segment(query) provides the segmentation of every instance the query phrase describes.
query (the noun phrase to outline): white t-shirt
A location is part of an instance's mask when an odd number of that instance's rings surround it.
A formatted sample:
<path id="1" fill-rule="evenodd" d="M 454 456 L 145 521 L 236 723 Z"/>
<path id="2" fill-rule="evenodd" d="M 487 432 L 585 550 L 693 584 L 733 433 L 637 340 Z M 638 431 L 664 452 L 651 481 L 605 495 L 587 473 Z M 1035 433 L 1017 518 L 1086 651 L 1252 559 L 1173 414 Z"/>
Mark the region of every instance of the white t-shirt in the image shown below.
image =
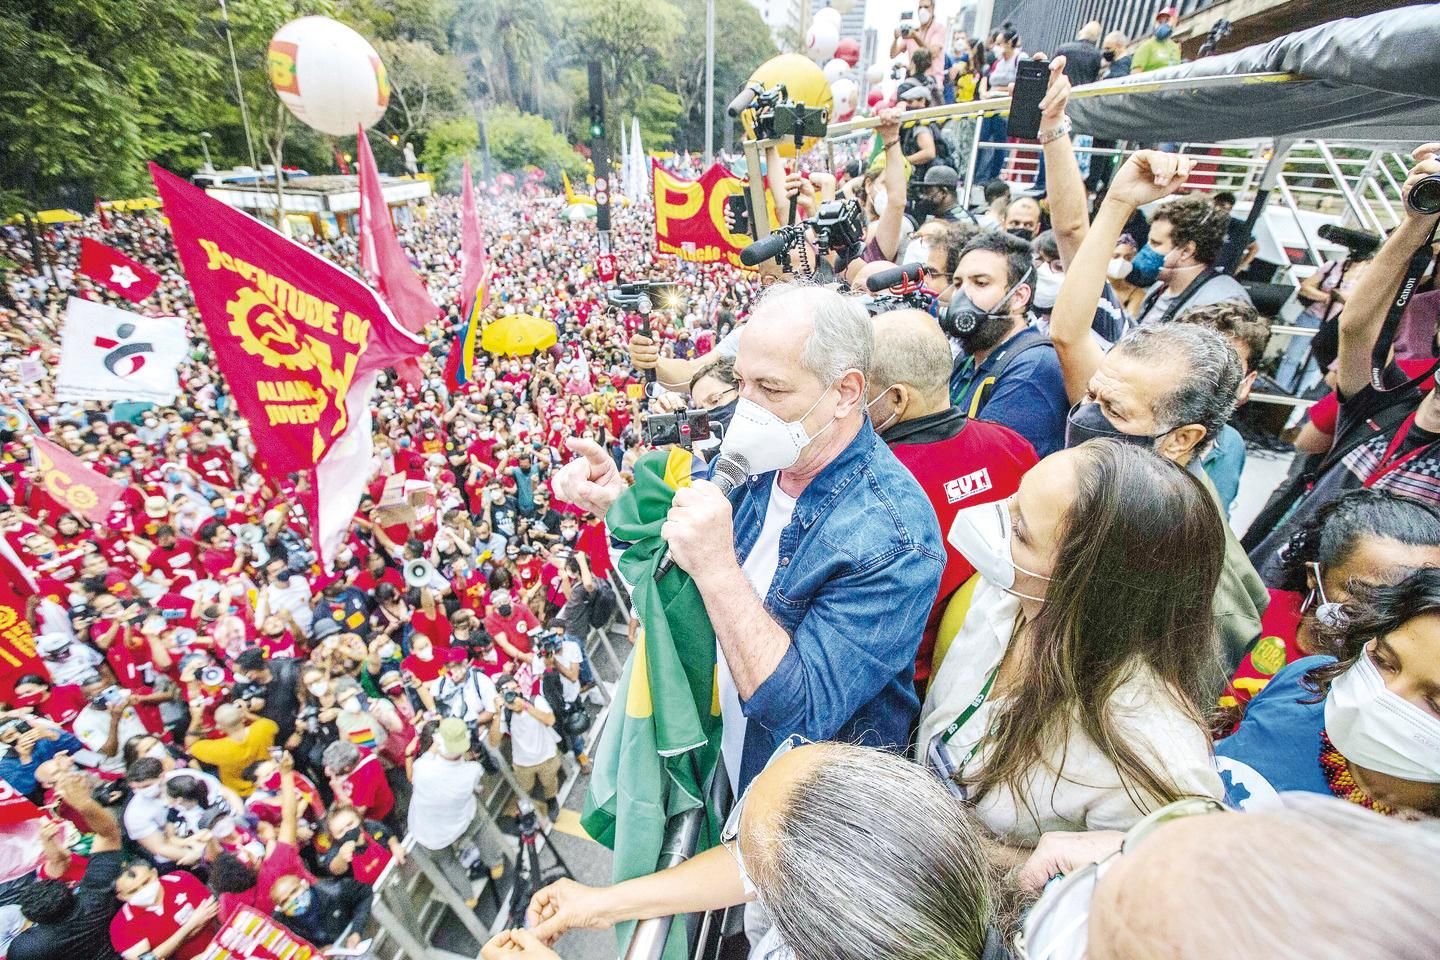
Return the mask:
<path id="1" fill-rule="evenodd" d="M 742 566 L 745 577 L 763 603 L 768 593 L 779 564 L 779 543 L 781 534 L 792 518 L 796 501 L 780 489 L 778 472 L 774 478 L 761 532 Z M 722 718 L 722 753 L 731 783 L 732 795 L 738 795 L 741 765 L 747 724 L 732 674 L 717 639 L 717 678 Z"/>
<path id="2" fill-rule="evenodd" d="M 578 643 L 567 639 L 562 642 L 555 655 L 556 664 L 568 668 L 577 666 L 583 661 L 583 654 Z M 567 704 L 576 701 L 580 695 L 581 685 L 578 679 L 573 680 L 560 673 L 561 688 Z"/>
<path id="3" fill-rule="evenodd" d="M 552 727 L 543 723 L 527 712 L 506 711 L 502 716 L 502 728 L 510 734 L 512 742 L 512 761 L 514 766 L 536 766 L 549 760 L 556 752 L 556 744 L 561 740 Z M 553 714 L 553 709 L 542 694 L 529 699 L 535 707 Z"/>
<path id="4" fill-rule="evenodd" d="M 92 750 L 99 752 L 108 739 L 110 727 L 110 714 L 108 710 L 96 707 L 88 703 L 80 712 L 72 723 L 72 729 L 76 737 Z M 116 742 L 118 746 L 125 744 L 132 737 L 149 733 L 133 707 L 127 707 L 121 717 Z M 119 772 L 124 770 L 123 752 L 117 750 L 116 756 L 106 757 L 99 768 L 108 772 Z"/>
<path id="5" fill-rule="evenodd" d="M 164 785 L 171 779 L 181 776 L 190 776 L 205 784 L 207 789 L 207 801 L 211 804 L 223 796 L 221 784 L 216 777 L 196 768 L 177 768 L 164 774 L 160 782 L 161 796 L 154 798 L 133 794 L 122 815 L 125 832 L 133 840 L 137 842 L 155 833 L 163 831 L 168 819 L 169 808 L 164 798 Z M 158 855 L 150 854 L 158 861 L 165 863 L 171 862 Z"/>
<path id="6" fill-rule="evenodd" d="M 448 846 L 461 836 L 469 826 L 476 812 L 475 789 L 483 772 L 479 762 L 447 759 L 432 751 L 417 758 L 414 764 L 413 789 L 408 815 L 408 826 L 417 843 L 429 850 L 438 850 Z"/>

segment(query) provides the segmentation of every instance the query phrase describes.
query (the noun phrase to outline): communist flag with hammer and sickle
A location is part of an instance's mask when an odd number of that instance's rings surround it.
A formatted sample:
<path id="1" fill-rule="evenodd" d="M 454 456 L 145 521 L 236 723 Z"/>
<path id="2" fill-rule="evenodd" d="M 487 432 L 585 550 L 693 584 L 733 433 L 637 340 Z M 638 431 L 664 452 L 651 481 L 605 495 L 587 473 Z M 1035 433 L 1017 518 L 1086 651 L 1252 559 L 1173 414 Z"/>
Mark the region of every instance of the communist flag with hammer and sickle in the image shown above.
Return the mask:
<path id="1" fill-rule="evenodd" d="M 104 523 L 111 507 L 123 495 L 122 485 L 101 474 L 60 446 L 40 436 L 32 438 L 33 462 L 38 475 L 37 482 L 52 499 L 64 510 L 98 524 Z"/>

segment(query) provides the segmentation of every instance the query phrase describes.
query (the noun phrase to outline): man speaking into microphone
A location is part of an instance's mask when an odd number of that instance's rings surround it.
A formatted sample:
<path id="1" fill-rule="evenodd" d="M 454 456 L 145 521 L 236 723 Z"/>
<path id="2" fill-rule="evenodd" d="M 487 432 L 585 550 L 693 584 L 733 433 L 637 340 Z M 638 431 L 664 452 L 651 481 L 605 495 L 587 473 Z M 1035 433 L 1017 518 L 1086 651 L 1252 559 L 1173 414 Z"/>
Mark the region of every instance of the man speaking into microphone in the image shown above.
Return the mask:
<path id="1" fill-rule="evenodd" d="M 916 481 L 878 438 L 865 415 L 866 379 L 874 351 L 871 321 L 859 301 L 819 287 L 777 283 L 755 306 L 741 334 L 735 369 L 739 399 L 720 454 L 746 466 L 750 476 L 727 496 L 714 484 L 700 479 L 677 491 L 661 532 L 672 558 L 696 583 L 716 633 L 724 764 L 737 797 L 787 735 L 903 749 L 918 708 L 913 683 L 913 658 L 944 567 L 944 551 L 936 516 Z M 574 437 L 566 442 L 580 456 L 554 478 L 555 495 L 602 516 L 626 488 L 611 458 L 595 444 Z"/>

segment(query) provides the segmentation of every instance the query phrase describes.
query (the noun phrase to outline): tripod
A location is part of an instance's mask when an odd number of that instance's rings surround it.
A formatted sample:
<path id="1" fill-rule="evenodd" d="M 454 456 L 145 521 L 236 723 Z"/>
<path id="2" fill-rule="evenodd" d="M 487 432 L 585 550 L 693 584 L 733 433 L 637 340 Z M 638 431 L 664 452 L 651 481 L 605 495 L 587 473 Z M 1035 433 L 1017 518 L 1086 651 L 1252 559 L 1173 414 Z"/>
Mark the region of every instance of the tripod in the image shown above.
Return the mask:
<path id="1" fill-rule="evenodd" d="M 518 797 L 519 814 L 517 825 L 520 846 L 516 856 L 516 874 L 511 895 L 511 906 L 508 924 L 510 928 L 524 927 L 527 908 L 533 895 L 546 884 L 563 877 L 573 879 L 573 874 L 553 841 L 546 846 L 557 865 L 547 873 L 541 866 L 538 839 L 540 832 L 539 818 L 534 806 L 526 796 Z"/>

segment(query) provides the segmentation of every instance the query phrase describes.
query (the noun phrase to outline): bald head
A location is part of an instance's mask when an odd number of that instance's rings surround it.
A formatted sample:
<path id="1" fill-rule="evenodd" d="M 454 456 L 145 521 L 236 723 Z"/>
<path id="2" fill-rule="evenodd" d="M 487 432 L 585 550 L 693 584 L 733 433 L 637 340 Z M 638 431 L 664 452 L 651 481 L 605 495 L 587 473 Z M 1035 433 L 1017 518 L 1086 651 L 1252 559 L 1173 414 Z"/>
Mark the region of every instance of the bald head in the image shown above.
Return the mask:
<path id="1" fill-rule="evenodd" d="M 1030 197 L 1020 197 L 1011 201 L 1006 211 L 1004 227 L 1006 231 L 1019 230 L 1029 230 L 1032 235 L 1039 230 L 1041 215 L 1041 209 L 1038 202 Z"/>
<path id="2" fill-rule="evenodd" d="M 948 340 L 935 319 L 926 312 L 916 309 L 886 311 L 874 317 L 875 352 L 870 381 L 877 394 L 893 384 L 906 384 L 927 400 L 947 396 L 952 365 L 952 357 Z"/>

